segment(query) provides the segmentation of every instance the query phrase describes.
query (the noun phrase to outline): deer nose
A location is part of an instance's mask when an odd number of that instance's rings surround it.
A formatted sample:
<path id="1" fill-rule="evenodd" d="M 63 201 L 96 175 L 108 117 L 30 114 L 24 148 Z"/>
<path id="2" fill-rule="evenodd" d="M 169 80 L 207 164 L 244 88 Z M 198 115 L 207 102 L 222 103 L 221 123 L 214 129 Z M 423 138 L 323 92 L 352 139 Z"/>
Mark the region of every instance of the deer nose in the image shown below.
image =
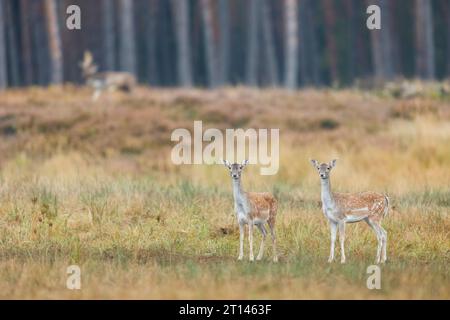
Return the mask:
<path id="1" fill-rule="evenodd" d="M 232 174 L 233 179 L 234 178 L 238 178 L 238 175 L 236 174 Z"/>
<path id="2" fill-rule="evenodd" d="M 320 176 L 321 178 L 325 178 L 327 176 L 323 173 L 321 173 Z"/>

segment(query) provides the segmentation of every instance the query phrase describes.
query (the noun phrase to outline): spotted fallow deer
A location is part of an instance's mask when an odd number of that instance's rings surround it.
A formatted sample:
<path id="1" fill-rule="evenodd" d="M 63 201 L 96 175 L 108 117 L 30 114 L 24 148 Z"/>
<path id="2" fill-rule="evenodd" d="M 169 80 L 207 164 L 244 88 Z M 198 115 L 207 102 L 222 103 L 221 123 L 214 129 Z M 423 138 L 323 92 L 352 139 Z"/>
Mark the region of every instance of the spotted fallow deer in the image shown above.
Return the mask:
<path id="1" fill-rule="evenodd" d="M 98 68 L 94 63 L 92 54 L 87 50 L 84 54 L 84 60 L 80 63 L 80 67 L 82 70 L 82 75 L 86 83 L 90 86 L 94 88 L 94 93 L 92 98 L 94 101 L 98 99 L 103 91 L 107 90 L 112 91 L 117 90 L 125 92 L 129 92 L 135 87 L 136 83 L 136 79 L 131 73 L 125 72 L 97 72 Z"/>
<path id="2" fill-rule="evenodd" d="M 317 169 L 321 180 L 321 193 L 322 209 L 324 214 L 329 221 L 331 237 L 331 242 L 330 255 L 328 261 L 331 263 L 334 259 L 335 244 L 337 229 L 339 229 L 339 237 L 341 249 L 341 263 L 345 263 L 346 260 L 344 247 L 345 237 L 345 227 L 346 223 L 352 223 L 364 221 L 373 229 L 376 234 L 378 242 L 376 261 L 377 264 L 381 262 L 384 263 L 387 259 L 386 255 L 387 233 L 381 225 L 382 219 L 387 215 L 389 208 L 389 198 L 385 195 L 373 192 L 365 192 L 353 194 L 337 193 L 331 192 L 330 179 L 330 173 L 336 164 L 336 160 L 333 160 L 329 163 L 320 163 L 315 160 L 311 160 L 313 167 Z"/>
<path id="3" fill-rule="evenodd" d="M 239 226 L 240 234 L 239 260 L 243 260 L 243 246 L 245 229 L 245 225 L 248 224 L 249 236 L 249 257 L 250 261 L 254 261 L 253 244 L 253 227 L 256 225 L 262 234 L 262 238 L 258 255 L 256 259 L 259 260 L 263 259 L 264 245 L 267 233 L 265 226 L 267 222 L 271 234 L 273 246 L 273 261 L 278 262 L 276 245 L 275 222 L 277 211 L 277 201 L 271 193 L 265 193 L 245 192 L 241 186 L 241 179 L 242 171 L 248 163 L 248 159 L 240 164 L 235 163 L 231 164 L 227 161 L 223 159 L 224 165 L 228 168 L 233 184 L 234 207 Z"/>

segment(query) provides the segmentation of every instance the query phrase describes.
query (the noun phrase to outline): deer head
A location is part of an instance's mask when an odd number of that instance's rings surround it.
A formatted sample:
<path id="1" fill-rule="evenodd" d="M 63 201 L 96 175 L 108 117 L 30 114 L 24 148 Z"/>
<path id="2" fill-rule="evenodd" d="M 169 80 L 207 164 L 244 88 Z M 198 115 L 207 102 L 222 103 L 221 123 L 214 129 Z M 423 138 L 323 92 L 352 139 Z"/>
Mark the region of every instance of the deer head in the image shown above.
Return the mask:
<path id="1" fill-rule="evenodd" d="M 231 178 L 235 180 L 240 180 L 242 172 L 245 167 L 248 163 L 248 160 L 245 160 L 241 163 L 243 164 L 233 163 L 235 164 L 230 164 L 227 160 L 223 160 L 224 165 L 228 168 Z"/>
<path id="2" fill-rule="evenodd" d="M 311 163 L 314 168 L 316 168 L 319 174 L 320 178 L 325 180 L 328 179 L 331 171 L 336 165 L 336 159 L 334 159 L 328 163 L 320 163 L 316 160 L 310 160 Z"/>

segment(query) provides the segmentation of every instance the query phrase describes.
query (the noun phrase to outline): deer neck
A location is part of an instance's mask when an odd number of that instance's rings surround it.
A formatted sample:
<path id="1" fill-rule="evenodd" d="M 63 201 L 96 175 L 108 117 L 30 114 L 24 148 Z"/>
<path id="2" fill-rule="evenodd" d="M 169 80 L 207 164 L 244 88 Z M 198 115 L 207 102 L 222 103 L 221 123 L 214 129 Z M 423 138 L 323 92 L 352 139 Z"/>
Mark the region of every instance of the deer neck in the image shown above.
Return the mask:
<path id="1" fill-rule="evenodd" d="M 334 199 L 333 195 L 331 191 L 330 179 L 329 178 L 327 179 L 321 179 L 321 198 L 323 206 L 327 207 L 327 208 L 335 206 L 334 205 Z"/>
<path id="2" fill-rule="evenodd" d="M 233 179 L 233 194 L 235 203 L 238 203 L 246 199 L 246 195 L 241 186 L 241 180 L 239 179 Z"/>

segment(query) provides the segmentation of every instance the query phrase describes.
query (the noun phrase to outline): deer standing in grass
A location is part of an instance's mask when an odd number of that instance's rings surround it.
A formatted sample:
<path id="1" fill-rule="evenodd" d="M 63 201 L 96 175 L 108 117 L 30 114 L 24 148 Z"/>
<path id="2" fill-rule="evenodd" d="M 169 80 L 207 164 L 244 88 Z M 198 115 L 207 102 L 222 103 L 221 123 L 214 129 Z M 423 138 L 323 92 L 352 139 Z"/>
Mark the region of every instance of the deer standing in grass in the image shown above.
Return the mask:
<path id="1" fill-rule="evenodd" d="M 331 192 L 330 179 L 330 173 L 336 164 L 336 160 L 333 160 L 329 163 L 320 163 L 315 160 L 311 160 L 313 167 L 317 169 L 321 180 L 321 197 L 323 213 L 328 219 L 330 224 L 331 242 L 330 255 L 328 261 L 331 263 L 334 259 L 335 244 L 337 231 L 339 228 L 339 237 L 341 249 L 341 263 L 345 263 L 346 260 L 344 247 L 345 237 L 345 227 L 346 223 L 352 223 L 364 221 L 373 229 L 376 234 L 378 242 L 376 263 L 385 262 L 387 258 L 386 254 L 387 236 L 387 232 L 381 225 L 382 219 L 387 215 L 389 208 L 389 198 L 385 195 L 373 192 L 366 192 L 354 194 L 335 193 Z"/>
<path id="2" fill-rule="evenodd" d="M 267 222 L 271 234 L 273 246 L 273 261 L 277 263 L 278 259 L 276 246 L 275 225 L 275 221 L 277 210 L 277 201 L 272 194 L 266 193 L 244 192 L 241 186 L 241 179 L 242 171 L 248 163 L 247 159 L 241 164 L 231 164 L 227 161 L 223 160 L 224 164 L 229 170 L 233 185 L 234 207 L 239 226 L 240 234 L 239 260 L 243 260 L 243 246 L 245 229 L 245 225 L 248 225 L 249 235 L 248 233 L 250 247 L 249 256 L 250 261 L 254 261 L 253 244 L 253 227 L 256 225 L 262 234 L 262 238 L 258 255 L 256 259 L 261 260 L 263 256 L 264 248 L 264 244 L 267 233 L 265 226 Z"/>
<path id="3" fill-rule="evenodd" d="M 94 101 L 98 99 L 103 91 L 107 90 L 111 91 L 118 90 L 126 92 L 130 92 L 136 84 L 136 78 L 131 74 L 127 72 L 97 72 L 98 67 L 94 63 L 92 55 L 88 50 L 84 54 L 84 58 L 80 65 L 82 72 L 83 77 L 87 84 L 93 87 L 95 91 L 92 98 Z"/>

